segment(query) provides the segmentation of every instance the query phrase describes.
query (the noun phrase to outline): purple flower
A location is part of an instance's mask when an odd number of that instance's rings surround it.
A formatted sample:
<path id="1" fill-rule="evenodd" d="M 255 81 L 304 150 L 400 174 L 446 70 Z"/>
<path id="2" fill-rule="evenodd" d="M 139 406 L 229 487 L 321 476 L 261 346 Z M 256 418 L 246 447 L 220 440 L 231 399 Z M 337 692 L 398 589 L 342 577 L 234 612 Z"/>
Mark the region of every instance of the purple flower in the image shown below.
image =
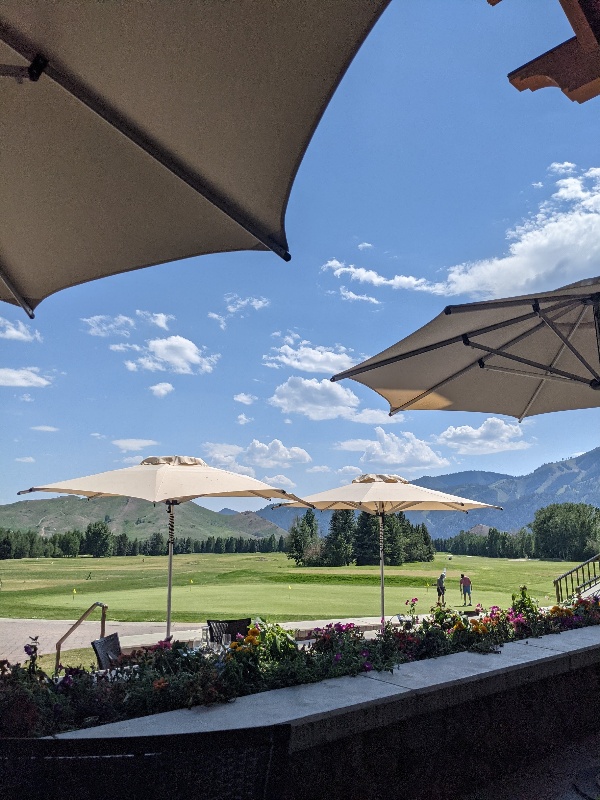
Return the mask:
<path id="1" fill-rule="evenodd" d="M 334 662 L 338 663 L 341 659 L 341 653 L 336 653 L 334 657 Z"/>
<path id="2" fill-rule="evenodd" d="M 364 670 L 366 671 L 370 671 L 373 669 L 373 665 L 369 662 L 365 662 L 363 666 Z"/>
<path id="3" fill-rule="evenodd" d="M 369 651 L 365 649 L 366 650 L 361 651 L 360 655 L 362 656 L 360 657 L 367 658 L 369 655 Z"/>
<path id="4" fill-rule="evenodd" d="M 26 654 L 30 657 L 36 654 L 37 650 L 37 646 L 28 644 L 24 646 L 24 650 Z"/>

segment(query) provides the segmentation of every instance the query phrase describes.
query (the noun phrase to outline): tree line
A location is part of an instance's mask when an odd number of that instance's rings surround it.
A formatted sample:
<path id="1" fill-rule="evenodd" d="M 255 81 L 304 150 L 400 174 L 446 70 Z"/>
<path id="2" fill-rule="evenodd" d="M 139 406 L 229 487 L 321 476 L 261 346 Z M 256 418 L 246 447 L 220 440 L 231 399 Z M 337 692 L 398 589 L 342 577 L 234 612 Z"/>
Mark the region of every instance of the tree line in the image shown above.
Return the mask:
<path id="1" fill-rule="evenodd" d="M 86 555 L 94 557 L 123 556 L 150 556 L 167 554 L 168 546 L 167 538 L 161 532 L 156 532 L 148 540 L 131 539 L 124 533 L 114 535 L 105 522 L 89 523 L 84 533 L 78 530 L 71 530 L 61 533 L 56 533 L 49 537 L 43 537 L 36 531 L 15 531 L 0 527 L 0 560 L 27 558 L 66 558 Z M 184 537 L 175 538 L 173 550 L 174 554 L 201 553 L 265 553 L 283 551 L 285 547 L 285 538 L 282 534 L 278 539 L 273 534 L 262 539 L 211 536 L 202 541 Z"/>
<path id="2" fill-rule="evenodd" d="M 318 525 L 313 509 L 308 509 L 302 517 L 298 517 L 290 527 L 286 543 L 287 556 L 299 566 L 346 566 L 355 562 L 358 566 L 379 564 L 379 518 L 362 511 L 357 517 L 353 510 L 337 510 L 332 513 L 328 533 L 323 539 L 319 535 Z M 424 524 L 412 525 L 402 512 L 384 516 L 384 557 L 386 565 L 400 565 L 405 562 L 433 560 L 435 551 L 429 532 Z"/>
<path id="3" fill-rule="evenodd" d="M 454 554 L 509 558 L 519 558 L 530 557 L 571 561 L 584 561 L 600 552 L 600 509 L 592 505 L 581 503 L 556 503 L 537 510 L 533 522 L 515 533 L 503 532 L 491 527 L 487 535 L 478 535 L 468 531 L 461 531 L 457 536 L 446 539 L 434 539 L 436 549 Z"/>

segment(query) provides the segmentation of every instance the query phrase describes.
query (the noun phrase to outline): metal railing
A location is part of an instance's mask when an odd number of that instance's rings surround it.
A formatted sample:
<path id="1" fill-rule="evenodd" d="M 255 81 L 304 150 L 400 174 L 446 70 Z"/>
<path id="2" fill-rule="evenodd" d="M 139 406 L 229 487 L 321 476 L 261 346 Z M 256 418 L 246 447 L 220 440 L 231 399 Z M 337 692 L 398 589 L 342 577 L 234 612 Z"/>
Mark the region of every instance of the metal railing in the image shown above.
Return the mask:
<path id="1" fill-rule="evenodd" d="M 558 603 L 562 602 L 600 583 L 600 553 L 591 558 L 574 568 L 564 573 L 553 581 L 556 593 L 556 598 Z"/>
<path id="2" fill-rule="evenodd" d="M 56 650 L 55 673 L 58 673 L 60 662 L 61 647 L 63 643 L 96 608 L 100 607 L 102 610 L 100 625 L 100 638 L 105 637 L 106 621 L 106 613 L 108 606 L 101 602 L 96 602 L 86 610 L 82 615 L 71 627 L 67 632 L 56 644 Z"/>

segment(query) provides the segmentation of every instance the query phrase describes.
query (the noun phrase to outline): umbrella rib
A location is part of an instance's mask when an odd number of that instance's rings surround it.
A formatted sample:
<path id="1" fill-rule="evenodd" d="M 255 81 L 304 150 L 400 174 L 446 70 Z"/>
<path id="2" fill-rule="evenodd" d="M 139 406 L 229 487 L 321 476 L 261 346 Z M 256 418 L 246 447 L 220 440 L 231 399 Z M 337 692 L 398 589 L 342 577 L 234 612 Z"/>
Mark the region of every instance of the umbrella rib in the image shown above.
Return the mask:
<path id="1" fill-rule="evenodd" d="M 43 69 L 44 74 L 119 132 L 131 142 L 222 212 L 270 250 L 286 261 L 290 260 L 291 256 L 286 247 L 275 241 L 256 221 L 252 220 L 206 181 L 201 175 L 187 165 L 168 149 L 157 142 L 120 112 L 110 105 L 90 88 L 65 71 L 59 69 L 48 63 Z M 30 62 L 40 58 L 33 45 L 25 38 L 0 19 L 0 40 Z"/>
<path id="2" fill-rule="evenodd" d="M 332 376 L 330 380 L 334 382 L 399 362 L 415 356 L 421 355 L 463 341 L 465 333 L 401 354 L 396 355 L 382 360 L 376 363 L 359 365 Z M 538 317 L 533 311 L 517 318 L 495 324 L 469 332 L 470 336 L 481 335 L 511 326 Z"/>
<path id="3" fill-rule="evenodd" d="M 444 313 L 448 315 L 457 313 L 476 312 L 485 309 L 492 309 L 491 310 L 521 306 L 528 306 L 532 303 L 531 299 L 516 298 L 497 301 L 485 301 L 482 303 L 476 303 L 449 305 L 445 307 Z M 551 302 L 558 303 L 547 311 L 553 310 L 564 304 L 575 303 L 590 303 L 596 295 L 592 294 L 583 295 L 582 294 L 562 295 L 539 296 L 536 301 L 540 303 Z"/>
<path id="4" fill-rule="evenodd" d="M 530 409 L 537 399 L 545 384 L 545 381 L 549 379 L 558 380 L 563 380 L 558 376 L 546 375 L 539 383 L 518 419 L 520 422 L 527 415 Z M 569 334 L 569 338 L 572 337 L 578 328 L 585 314 L 587 305 L 584 305 L 584 307 L 580 313 Z M 551 366 L 554 366 L 564 351 L 564 344 L 558 351 L 555 357 L 551 363 Z M 559 314 L 555 317 L 558 318 Z"/>
<path id="5" fill-rule="evenodd" d="M 563 352 L 565 347 L 569 349 L 582 365 L 586 367 L 591 374 L 596 380 L 600 380 L 600 376 L 580 353 L 571 343 L 568 338 L 563 335 L 554 324 L 546 315 L 542 310 L 538 311 L 540 317 L 558 338 L 562 341 L 564 346 L 560 348 L 559 352 L 553 362 L 554 365 Z M 585 313 L 587 306 L 584 306 L 578 319 L 569 334 L 570 338 L 578 327 Z"/>
<path id="6" fill-rule="evenodd" d="M 34 319 L 35 315 L 33 309 L 25 299 L 23 295 L 16 287 L 12 280 L 8 275 L 4 265 L 0 261 L 0 279 L 18 303 L 28 315 L 30 319 Z"/>

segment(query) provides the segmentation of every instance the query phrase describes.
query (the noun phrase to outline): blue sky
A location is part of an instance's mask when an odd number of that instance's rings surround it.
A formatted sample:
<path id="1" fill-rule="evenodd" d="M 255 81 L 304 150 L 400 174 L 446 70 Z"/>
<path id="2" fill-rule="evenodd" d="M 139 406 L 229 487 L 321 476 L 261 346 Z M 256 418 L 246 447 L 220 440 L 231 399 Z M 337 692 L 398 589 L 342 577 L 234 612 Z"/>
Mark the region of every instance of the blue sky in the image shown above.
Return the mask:
<path id="1" fill-rule="evenodd" d="M 555 288 L 600 273 L 600 161 L 597 126 L 600 97 L 579 106 L 556 89 L 520 93 L 509 84 L 505 74 L 574 35 L 558 3 L 505 1 L 492 9 L 484 0 L 394 0 L 351 65 L 312 140 L 292 191 L 286 219 L 292 262 L 288 265 L 270 253 L 219 254 L 146 269 L 65 290 L 44 301 L 31 322 L 19 308 L 0 306 L 0 460 L 0 504 L 16 502 L 19 489 L 139 463 L 146 455 L 199 455 L 212 465 L 246 473 L 301 495 L 336 487 L 363 472 L 393 472 L 409 478 L 475 469 L 522 475 L 541 465 L 597 447 L 600 412 L 596 409 L 541 416 L 523 422 L 484 414 L 413 412 L 389 418 L 382 398 L 351 380 L 330 384 L 329 376 L 385 348 L 430 320 L 447 304 Z M 204 501 L 207 507 L 259 508 L 261 501 Z"/>

